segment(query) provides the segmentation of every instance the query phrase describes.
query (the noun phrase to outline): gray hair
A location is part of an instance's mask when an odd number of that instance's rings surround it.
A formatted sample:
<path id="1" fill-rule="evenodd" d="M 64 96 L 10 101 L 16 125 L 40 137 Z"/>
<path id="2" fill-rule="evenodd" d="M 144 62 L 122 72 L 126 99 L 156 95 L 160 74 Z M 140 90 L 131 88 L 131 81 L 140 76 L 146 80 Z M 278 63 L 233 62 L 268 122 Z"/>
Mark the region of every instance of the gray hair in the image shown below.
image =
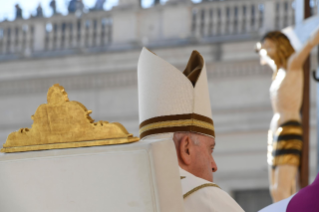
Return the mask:
<path id="1" fill-rule="evenodd" d="M 181 139 L 185 136 L 189 136 L 194 144 L 199 146 L 200 142 L 198 138 L 199 133 L 186 131 L 182 131 L 180 132 L 175 132 L 173 138 L 174 141 L 176 146 L 179 146 Z"/>

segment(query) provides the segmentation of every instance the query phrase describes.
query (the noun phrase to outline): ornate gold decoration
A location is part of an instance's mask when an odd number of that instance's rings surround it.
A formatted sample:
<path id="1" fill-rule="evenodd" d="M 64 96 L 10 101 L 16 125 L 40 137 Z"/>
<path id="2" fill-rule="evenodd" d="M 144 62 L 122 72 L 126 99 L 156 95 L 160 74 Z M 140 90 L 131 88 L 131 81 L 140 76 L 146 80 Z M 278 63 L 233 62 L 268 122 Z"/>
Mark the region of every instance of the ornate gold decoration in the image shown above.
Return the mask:
<path id="1" fill-rule="evenodd" d="M 208 187 L 215 187 L 220 189 L 220 188 L 217 184 L 213 183 L 205 183 L 207 184 L 203 184 L 199 186 L 194 188 L 186 193 L 186 194 L 183 195 L 183 199 L 187 198 L 188 196 L 197 191 L 203 188 Z"/>
<path id="2" fill-rule="evenodd" d="M 129 143 L 138 141 L 140 139 L 128 133 L 124 126 L 119 123 L 110 123 L 106 121 L 99 121 L 94 123 L 94 120 L 89 116 L 92 112 L 79 102 L 75 101 L 69 101 L 68 96 L 63 87 L 58 84 L 54 84 L 48 91 L 47 96 L 47 104 L 43 104 L 38 107 L 34 115 L 31 116 L 33 123 L 32 128 L 23 128 L 18 131 L 11 133 L 8 137 L 0 152 L 15 152 L 54 149 L 80 147 L 104 145 Z"/>

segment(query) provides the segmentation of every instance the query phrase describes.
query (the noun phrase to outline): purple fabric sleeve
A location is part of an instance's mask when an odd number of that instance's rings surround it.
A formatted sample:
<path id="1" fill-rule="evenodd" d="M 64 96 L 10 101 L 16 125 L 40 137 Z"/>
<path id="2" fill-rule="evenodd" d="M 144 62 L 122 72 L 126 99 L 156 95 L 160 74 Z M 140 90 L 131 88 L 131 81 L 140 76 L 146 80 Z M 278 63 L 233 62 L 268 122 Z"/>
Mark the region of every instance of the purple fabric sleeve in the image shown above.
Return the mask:
<path id="1" fill-rule="evenodd" d="M 319 174 L 318 174 L 314 182 L 310 185 L 300 190 L 291 200 L 288 205 L 286 212 L 319 212 Z"/>

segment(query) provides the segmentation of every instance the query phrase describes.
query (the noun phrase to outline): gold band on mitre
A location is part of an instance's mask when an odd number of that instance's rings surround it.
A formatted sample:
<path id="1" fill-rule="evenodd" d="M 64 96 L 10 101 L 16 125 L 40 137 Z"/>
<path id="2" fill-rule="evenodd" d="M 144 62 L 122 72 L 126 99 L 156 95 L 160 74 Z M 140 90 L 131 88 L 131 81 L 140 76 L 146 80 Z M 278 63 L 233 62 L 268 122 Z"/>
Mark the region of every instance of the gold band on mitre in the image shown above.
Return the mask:
<path id="1" fill-rule="evenodd" d="M 186 131 L 196 132 L 204 134 L 215 137 L 215 132 L 214 127 L 213 120 L 208 117 L 193 113 L 191 114 L 172 115 L 166 116 L 162 116 L 153 118 L 146 120 L 140 124 L 140 128 L 139 132 L 140 134 L 140 138 L 153 134 L 173 132 Z"/>

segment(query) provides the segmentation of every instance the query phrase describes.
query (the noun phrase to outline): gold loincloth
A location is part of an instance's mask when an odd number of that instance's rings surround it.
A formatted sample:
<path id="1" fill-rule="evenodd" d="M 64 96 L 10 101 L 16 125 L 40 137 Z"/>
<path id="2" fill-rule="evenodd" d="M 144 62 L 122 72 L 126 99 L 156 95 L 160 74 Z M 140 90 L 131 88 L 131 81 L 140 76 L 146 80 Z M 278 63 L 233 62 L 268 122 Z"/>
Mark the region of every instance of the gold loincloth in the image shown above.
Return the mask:
<path id="1" fill-rule="evenodd" d="M 288 121 L 280 126 L 276 131 L 277 132 L 273 135 L 271 131 L 268 132 L 268 147 L 267 160 L 268 164 L 274 168 L 279 165 L 283 165 L 286 164 L 298 166 L 300 165 L 300 160 L 303 143 L 302 140 L 302 127 L 300 122 L 296 121 Z"/>

